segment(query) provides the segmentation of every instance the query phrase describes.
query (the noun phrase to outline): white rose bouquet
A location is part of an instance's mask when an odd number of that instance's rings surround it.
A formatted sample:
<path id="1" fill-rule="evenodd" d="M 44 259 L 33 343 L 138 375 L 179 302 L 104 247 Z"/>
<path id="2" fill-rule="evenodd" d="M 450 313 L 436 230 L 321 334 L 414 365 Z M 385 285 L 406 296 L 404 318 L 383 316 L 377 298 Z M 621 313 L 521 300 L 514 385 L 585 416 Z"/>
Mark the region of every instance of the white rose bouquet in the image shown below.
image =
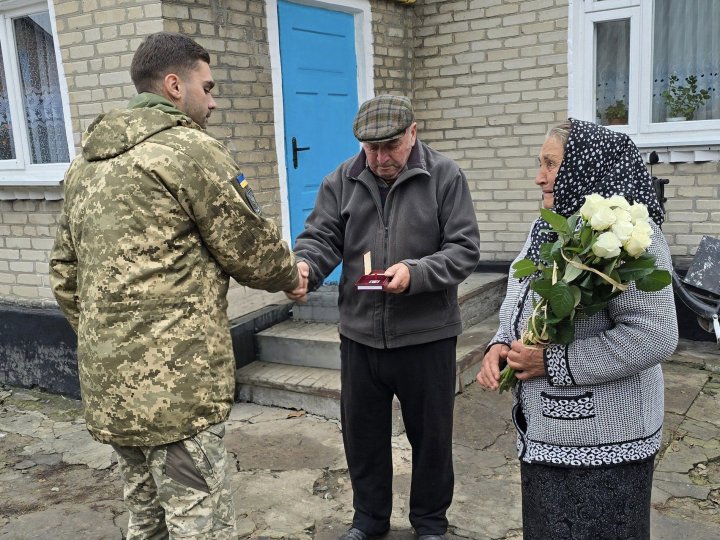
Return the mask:
<path id="1" fill-rule="evenodd" d="M 594 194 L 586 196 L 586 202 L 577 213 L 567 218 L 546 209 L 541 209 L 541 216 L 558 236 L 557 241 L 543 244 L 540 249 L 540 262 L 536 263 L 529 259 L 522 259 L 513 265 L 515 278 L 527 277 L 539 272 L 532 280 L 531 288 L 540 299 L 533 299 L 533 310 L 521 339 L 526 346 L 544 348 L 550 344 L 568 344 L 574 340 L 574 322 L 576 317 L 589 317 L 605 308 L 610 300 L 624 292 L 632 281 L 640 291 L 658 291 L 671 283 L 671 273 L 656 268 L 654 256 L 646 253 L 653 233 L 646 206 L 638 203 L 630 205 L 624 197 L 617 195 L 607 198 Z M 501 374 L 499 386 L 500 392 L 514 387 L 517 382 L 513 369 L 507 366 Z"/>

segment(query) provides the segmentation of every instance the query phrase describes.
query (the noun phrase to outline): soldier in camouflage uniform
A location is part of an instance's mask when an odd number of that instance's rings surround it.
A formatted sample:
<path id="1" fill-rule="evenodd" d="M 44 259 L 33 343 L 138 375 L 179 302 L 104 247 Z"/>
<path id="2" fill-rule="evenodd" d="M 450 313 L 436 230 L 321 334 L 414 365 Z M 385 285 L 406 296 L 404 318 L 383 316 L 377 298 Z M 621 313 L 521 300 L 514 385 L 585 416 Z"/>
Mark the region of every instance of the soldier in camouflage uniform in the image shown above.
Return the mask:
<path id="1" fill-rule="evenodd" d="M 207 51 L 190 39 L 178 34 L 160 33 L 149 36 L 139 47 L 132 62 L 131 76 L 139 93 L 126 108 L 97 117 L 82 138 L 82 154 L 73 161 L 65 177 L 65 204 L 51 257 L 50 276 L 55 297 L 78 335 L 79 373 L 88 429 L 95 439 L 115 447 L 130 515 L 128 538 L 235 538 L 234 508 L 225 469 L 227 457 L 223 441 L 224 423 L 233 403 L 235 366 L 226 311 L 230 275 L 243 285 L 271 291 L 303 289 L 305 278 L 299 278 L 294 257 L 273 223 L 263 217 L 251 193 L 236 180 L 240 170 L 225 147 L 203 131 L 215 103 L 209 91 L 214 87 Z"/>

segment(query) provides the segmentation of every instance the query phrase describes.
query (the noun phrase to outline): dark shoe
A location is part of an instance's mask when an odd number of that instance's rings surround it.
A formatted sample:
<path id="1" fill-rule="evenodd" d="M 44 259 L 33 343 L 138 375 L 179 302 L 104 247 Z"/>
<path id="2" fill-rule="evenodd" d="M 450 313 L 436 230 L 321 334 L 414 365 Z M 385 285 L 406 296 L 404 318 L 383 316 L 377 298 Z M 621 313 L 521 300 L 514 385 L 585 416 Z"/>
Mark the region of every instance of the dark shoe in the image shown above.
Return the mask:
<path id="1" fill-rule="evenodd" d="M 418 540 L 442 540 L 446 539 L 444 534 L 442 535 L 420 535 L 418 536 Z"/>
<path id="2" fill-rule="evenodd" d="M 348 530 L 339 537 L 339 540 L 368 540 L 371 538 L 369 535 L 358 529 L 353 527 Z"/>

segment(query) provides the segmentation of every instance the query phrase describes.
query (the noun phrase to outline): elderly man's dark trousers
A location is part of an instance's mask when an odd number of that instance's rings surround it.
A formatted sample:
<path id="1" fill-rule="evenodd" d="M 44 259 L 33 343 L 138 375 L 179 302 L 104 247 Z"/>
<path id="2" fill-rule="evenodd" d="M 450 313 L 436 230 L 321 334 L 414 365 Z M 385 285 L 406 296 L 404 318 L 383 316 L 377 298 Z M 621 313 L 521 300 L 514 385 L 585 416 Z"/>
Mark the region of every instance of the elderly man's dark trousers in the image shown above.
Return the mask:
<path id="1" fill-rule="evenodd" d="M 406 433 L 412 448 L 412 473 L 410 503 L 410 522 L 418 534 L 445 534 L 447 526 L 446 512 L 452 501 L 454 478 L 452 459 L 452 433 L 456 370 L 455 357 L 456 337 L 423 344 L 393 349 L 375 349 L 341 336 L 341 409 L 344 446 L 353 489 L 354 520 L 353 526 L 370 535 L 383 535 L 389 528 L 392 505 L 392 488 L 391 421 L 393 394 L 400 401 Z"/>

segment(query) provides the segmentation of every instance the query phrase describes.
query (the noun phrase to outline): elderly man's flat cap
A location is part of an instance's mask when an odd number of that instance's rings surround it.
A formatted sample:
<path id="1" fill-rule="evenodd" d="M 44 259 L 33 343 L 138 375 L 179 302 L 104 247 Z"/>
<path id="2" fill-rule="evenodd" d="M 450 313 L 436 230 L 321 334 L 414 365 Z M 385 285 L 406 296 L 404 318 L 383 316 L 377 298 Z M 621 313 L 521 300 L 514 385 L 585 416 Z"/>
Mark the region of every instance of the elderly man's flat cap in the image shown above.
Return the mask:
<path id="1" fill-rule="evenodd" d="M 356 138 L 361 142 L 382 142 L 394 139 L 403 135 L 405 131 L 414 121 L 414 112 L 410 100 L 404 96 L 384 95 L 379 95 L 363 103 L 356 116 L 353 125 L 353 131 Z"/>

